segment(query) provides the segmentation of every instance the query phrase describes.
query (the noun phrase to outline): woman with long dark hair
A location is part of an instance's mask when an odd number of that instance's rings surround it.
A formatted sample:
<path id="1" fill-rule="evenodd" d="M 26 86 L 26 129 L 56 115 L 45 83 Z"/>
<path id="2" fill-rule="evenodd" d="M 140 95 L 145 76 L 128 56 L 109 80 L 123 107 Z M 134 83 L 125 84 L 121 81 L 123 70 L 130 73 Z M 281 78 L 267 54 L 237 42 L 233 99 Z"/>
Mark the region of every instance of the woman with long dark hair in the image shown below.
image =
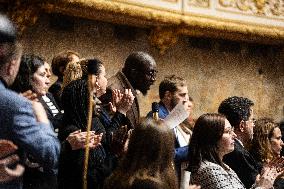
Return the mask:
<path id="1" fill-rule="evenodd" d="M 191 183 L 201 185 L 201 189 L 245 189 L 245 187 L 236 174 L 230 167 L 223 162 L 223 157 L 234 150 L 234 140 L 236 136 L 230 123 L 223 115 L 213 113 L 211 114 L 205 114 L 199 117 L 196 122 L 193 130 L 193 134 L 189 146 L 189 152 L 188 157 L 189 165 L 188 169 L 191 173 Z M 256 182 L 252 188 L 258 187 L 271 188 L 275 179 L 281 172 L 277 173 L 275 169 L 271 168 L 264 171 L 264 172 Z"/>

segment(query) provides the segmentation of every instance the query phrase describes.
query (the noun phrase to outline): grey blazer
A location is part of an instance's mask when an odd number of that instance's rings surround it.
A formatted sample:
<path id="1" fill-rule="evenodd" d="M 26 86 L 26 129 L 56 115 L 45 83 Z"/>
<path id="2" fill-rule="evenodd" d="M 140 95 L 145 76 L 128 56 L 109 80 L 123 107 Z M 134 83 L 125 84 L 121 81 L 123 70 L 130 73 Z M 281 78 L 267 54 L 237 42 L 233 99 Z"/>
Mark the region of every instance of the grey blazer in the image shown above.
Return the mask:
<path id="1" fill-rule="evenodd" d="M 60 144 L 53 131 L 51 125 L 47 125 L 42 123 L 38 123 L 33 112 L 32 105 L 30 102 L 16 93 L 6 88 L 0 79 L 0 139 L 6 139 L 11 141 L 17 145 L 19 149 L 19 153 L 22 163 L 26 154 L 32 155 L 39 164 L 48 172 L 56 174 L 58 161 L 60 150 Z M 18 189 L 22 189 L 22 183 L 21 178 L 7 183 L 0 183 L 0 189 L 11 189 L 9 188 Z"/>
<path id="2" fill-rule="evenodd" d="M 195 184 L 201 185 L 201 189 L 245 189 L 244 185 L 242 183 L 234 171 L 228 166 L 228 170 L 225 170 L 224 168 L 217 164 L 207 161 L 203 161 L 205 162 L 202 162 L 200 167 L 197 172 L 193 173 L 191 173 L 191 178 L 190 183 Z"/>

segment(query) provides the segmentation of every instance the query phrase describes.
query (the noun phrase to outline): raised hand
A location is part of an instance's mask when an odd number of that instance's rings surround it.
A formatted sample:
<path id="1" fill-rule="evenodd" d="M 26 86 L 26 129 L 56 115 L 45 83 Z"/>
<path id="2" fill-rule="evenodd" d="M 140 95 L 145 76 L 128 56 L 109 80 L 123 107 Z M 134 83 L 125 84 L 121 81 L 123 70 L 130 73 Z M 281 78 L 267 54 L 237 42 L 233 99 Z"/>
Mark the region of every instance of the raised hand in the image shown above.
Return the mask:
<path id="1" fill-rule="evenodd" d="M 283 163 L 284 165 L 284 159 L 281 157 L 277 157 L 279 158 L 275 158 L 264 166 L 261 174 L 257 176 L 255 184 L 260 187 L 267 188 L 273 188 L 273 184 L 276 178 L 284 173 L 284 168 Z"/>
<path id="2" fill-rule="evenodd" d="M 125 89 L 125 92 L 124 92 L 122 97 L 120 101 L 116 103 L 116 105 L 117 111 L 118 111 L 123 114 L 126 115 L 126 113 L 131 107 L 133 103 L 135 97 L 134 96 L 131 90 L 132 89 Z"/>
<path id="3" fill-rule="evenodd" d="M 123 95 L 120 90 L 116 89 L 113 89 L 112 92 L 112 102 L 109 103 L 111 112 L 115 113 L 117 110 L 117 105 L 121 100 L 123 96 Z"/>

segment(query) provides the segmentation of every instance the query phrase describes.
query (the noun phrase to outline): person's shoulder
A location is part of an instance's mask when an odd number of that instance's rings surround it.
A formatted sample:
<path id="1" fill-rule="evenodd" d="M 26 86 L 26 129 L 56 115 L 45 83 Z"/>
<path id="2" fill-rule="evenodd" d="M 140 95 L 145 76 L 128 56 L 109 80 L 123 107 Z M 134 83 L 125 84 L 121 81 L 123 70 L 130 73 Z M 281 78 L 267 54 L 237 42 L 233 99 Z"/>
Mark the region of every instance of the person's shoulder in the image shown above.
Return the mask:
<path id="1" fill-rule="evenodd" d="M 15 92 L 11 90 L 7 89 L 5 89 L 0 91 L 0 104 L 7 106 L 5 107 L 14 108 L 21 108 L 19 107 L 30 105 L 29 101 Z"/>
<path id="2" fill-rule="evenodd" d="M 223 173 L 225 171 L 224 168 L 219 165 L 218 164 L 207 161 L 203 161 L 205 162 L 202 162 L 199 169 L 198 168 L 198 173 L 202 175 L 205 174 L 210 174 L 214 175 L 219 173 Z"/>
<path id="3" fill-rule="evenodd" d="M 131 189 L 162 189 L 163 187 L 162 182 L 157 179 L 153 178 L 136 178 L 133 182 L 132 187 L 131 185 Z"/>
<path id="4" fill-rule="evenodd" d="M 120 71 L 118 72 L 114 75 L 109 78 L 108 81 L 108 87 L 113 88 L 117 88 L 118 86 L 122 86 L 123 82 L 122 75 Z"/>

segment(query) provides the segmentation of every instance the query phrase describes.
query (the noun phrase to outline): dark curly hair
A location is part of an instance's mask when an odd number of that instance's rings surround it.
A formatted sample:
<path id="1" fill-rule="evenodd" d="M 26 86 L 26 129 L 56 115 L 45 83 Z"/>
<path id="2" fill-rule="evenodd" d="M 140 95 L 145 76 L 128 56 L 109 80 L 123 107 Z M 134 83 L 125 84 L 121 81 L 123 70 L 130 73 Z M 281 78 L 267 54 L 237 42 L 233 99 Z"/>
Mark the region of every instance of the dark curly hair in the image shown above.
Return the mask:
<path id="1" fill-rule="evenodd" d="M 32 86 L 31 83 L 33 75 L 38 69 L 40 67 L 44 65 L 44 59 L 36 55 L 30 54 L 32 55 L 23 55 L 21 59 L 19 70 L 19 71 L 15 80 L 12 86 L 11 85 L 11 89 L 19 93 L 20 93 L 24 92 L 28 90 L 32 90 Z"/>
<path id="2" fill-rule="evenodd" d="M 221 103 L 218 109 L 218 112 L 226 116 L 226 117 L 232 126 L 235 127 L 239 125 L 242 120 L 247 121 L 251 115 L 251 109 L 249 108 L 255 104 L 249 99 L 244 97 L 232 96 L 234 97 L 230 97 L 221 102 Z"/>

